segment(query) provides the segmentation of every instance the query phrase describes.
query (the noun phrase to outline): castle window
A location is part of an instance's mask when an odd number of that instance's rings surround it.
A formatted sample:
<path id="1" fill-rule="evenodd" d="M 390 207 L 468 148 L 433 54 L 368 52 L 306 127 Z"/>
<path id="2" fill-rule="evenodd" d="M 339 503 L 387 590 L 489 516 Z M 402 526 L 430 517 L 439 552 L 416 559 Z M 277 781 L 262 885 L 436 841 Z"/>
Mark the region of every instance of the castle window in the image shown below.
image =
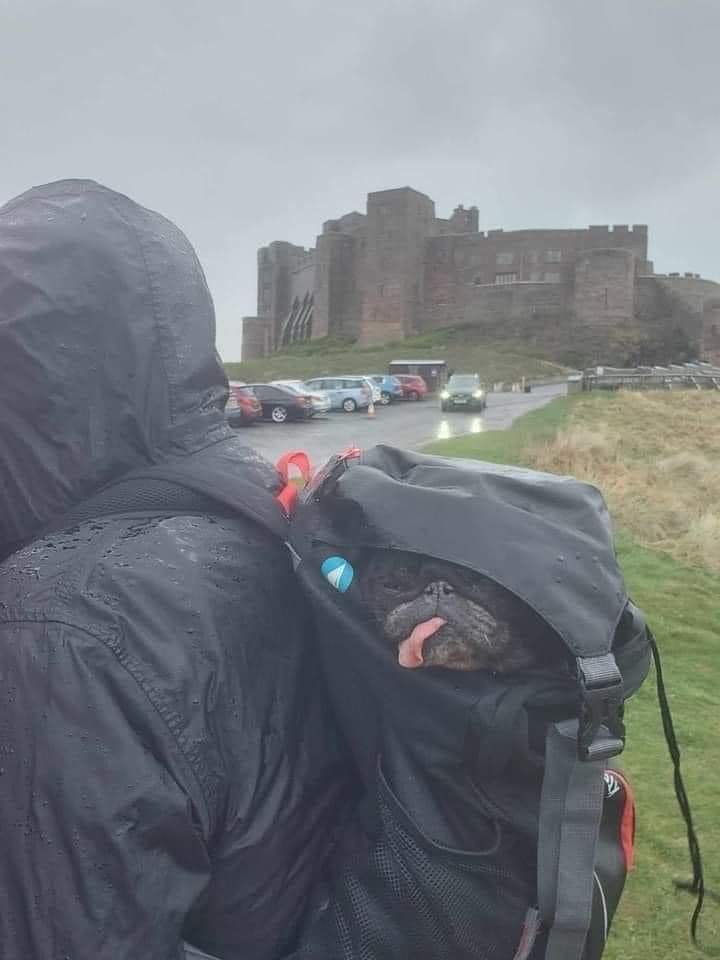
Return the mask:
<path id="1" fill-rule="evenodd" d="M 557 263 L 561 262 L 562 258 L 562 250 L 547 250 L 545 254 L 545 261 L 549 263 Z"/>
<path id="2" fill-rule="evenodd" d="M 496 262 L 497 266 L 505 266 L 512 265 L 514 260 L 514 254 L 511 252 L 502 252 L 497 254 L 496 258 Z"/>
<path id="3" fill-rule="evenodd" d="M 546 282 L 560 282 L 560 274 L 556 272 L 546 272 L 544 278 Z"/>
<path id="4" fill-rule="evenodd" d="M 495 284 L 507 284 L 516 282 L 518 278 L 517 273 L 513 272 L 511 273 L 499 273 L 495 275 Z"/>

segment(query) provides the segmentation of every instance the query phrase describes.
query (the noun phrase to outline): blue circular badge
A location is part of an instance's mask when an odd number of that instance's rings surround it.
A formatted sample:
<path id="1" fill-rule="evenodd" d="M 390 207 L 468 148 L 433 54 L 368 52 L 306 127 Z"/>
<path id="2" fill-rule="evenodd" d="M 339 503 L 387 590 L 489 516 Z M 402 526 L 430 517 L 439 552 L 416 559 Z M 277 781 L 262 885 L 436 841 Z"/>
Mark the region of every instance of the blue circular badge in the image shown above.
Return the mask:
<path id="1" fill-rule="evenodd" d="M 333 556 L 326 559 L 321 566 L 321 572 L 332 586 L 336 588 L 339 592 L 344 593 L 350 586 L 354 577 L 354 570 L 351 564 L 344 558 L 337 556 Z"/>

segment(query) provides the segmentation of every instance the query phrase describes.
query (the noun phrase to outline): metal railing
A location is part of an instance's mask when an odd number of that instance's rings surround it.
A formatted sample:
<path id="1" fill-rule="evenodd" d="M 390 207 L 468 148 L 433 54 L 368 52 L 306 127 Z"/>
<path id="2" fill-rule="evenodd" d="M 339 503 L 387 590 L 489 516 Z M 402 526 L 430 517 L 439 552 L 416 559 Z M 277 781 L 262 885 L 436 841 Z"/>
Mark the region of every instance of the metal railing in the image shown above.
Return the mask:
<path id="1" fill-rule="evenodd" d="M 670 390 L 675 389 L 716 390 L 720 391 L 720 368 L 710 363 L 696 363 L 673 364 L 663 367 L 639 367 L 634 369 L 603 367 L 585 371 L 582 378 L 582 387 L 583 391 L 602 390 Z"/>

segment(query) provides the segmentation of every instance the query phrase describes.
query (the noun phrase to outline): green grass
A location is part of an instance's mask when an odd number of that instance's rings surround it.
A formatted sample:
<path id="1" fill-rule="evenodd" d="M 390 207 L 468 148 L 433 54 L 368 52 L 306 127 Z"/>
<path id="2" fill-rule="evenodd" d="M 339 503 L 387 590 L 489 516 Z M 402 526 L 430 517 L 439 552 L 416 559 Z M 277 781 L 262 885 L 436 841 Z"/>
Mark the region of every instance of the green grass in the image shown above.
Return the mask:
<path id="1" fill-rule="evenodd" d="M 706 886 L 720 890 L 720 820 L 718 813 L 720 790 L 720 686 L 718 682 L 718 625 L 720 621 L 720 577 L 680 565 L 670 557 L 635 545 L 629 538 L 619 536 L 618 553 L 630 593 L 649 618 L 660 647 L 665 679 L 682 755 L 683 772 L 704 857 Z M 638 806 L 637 865 L 629 879 L 606 954 L 608 960 L 644 960 L 651 957 L 683 960 L 700 956 L 689 942 L 688 923 L 695 899 L 673 888 L 674 879 L 688 880 L 691 875 L 684 830 L 673 793 L 672 770 L 662 732 L 653 675 L 627 707 L 628 746 L 622 762 L 634 786 Z M 701 938 L 718 957 L 720 944 L 720 906 L 708 900 L 701 922 Z"/>
<path id="2" fill-rule="evenodd" d="M 262 382 L 275 379 L 296 378 L 305 379 L 326 374 L 385 373 L 391 360 L 406 359 L 435 359 L 446 360 L 450 368 L 479 373 L 488 382 L 514 382 L 524 377 L 545 377 L 562 376 L 567 369 L 556 363 L 534 357 L 524 349 L 522 344 L 484 340 L 476 328 L 456 327 L 375 347 L 360 347 L 347 340 L 329 339 L 300 343 L 268 358 L 224 365 L 229 377 L 250 382 Z"/>
<path id="3" fill-rule="evenodd" d="M 562 397 L 542 407 L 518 418 L 510 429 L 463 436 L 447 440 L 436 441 L 424 447 L 424 451 L 444 456 L 480 459 L 491 462 L 527 465 L 524 455 L 530 442 L 548 441 L 554 437 L 557 431 L 566 421 L 569 411 L 568 402 Z"/>
<path id="4" fill-rule="evenodd" d="M 625 530 L 618 531 L 618 554 L 630 593 L 649 619 L 660 646 L 667 688 L 683 758 L 683 770 L 703 854 L 707 886 L 720 890 L 720 692 L 718 661 L 720 654 L 720 577 L 696 566 L 685 566 L 666 554 L 639 546 Z M 638 807 L 636 867 L 630 877 L 605 956 L 609 960 L 684 960 L 701 956 L 690 944 L 688 923 L 694 903 L 692 896 L 674 889 L 673 880 L 691 878 L 684 826 L 674 797 L 672 769 L 662 731 L 653 674 L 627 707 L 628 744 L 622 762 L 634 786 Z M 579 400 L 558 400 L 519 419 L 511 429 L 438 442 L 425 449 L 440 454 L 532 466 L 532 451 L 551 441 L 556 431 L 565 426 Z M 716 957 L 720 943 L 720 907 L 711 901 L 706 904 L 700 935 Z M 597 403 L 598 417 L 604 416 L 602 403 Z"/>

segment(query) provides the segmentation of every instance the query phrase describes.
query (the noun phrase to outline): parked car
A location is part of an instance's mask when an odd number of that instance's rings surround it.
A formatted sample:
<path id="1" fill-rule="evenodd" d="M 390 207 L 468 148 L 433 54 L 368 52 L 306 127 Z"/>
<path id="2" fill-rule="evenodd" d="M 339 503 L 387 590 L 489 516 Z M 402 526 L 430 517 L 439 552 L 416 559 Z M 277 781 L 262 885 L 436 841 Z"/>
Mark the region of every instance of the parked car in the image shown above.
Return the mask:
<path id="1" fill-rule="evenodd" d="M 454 373 L 449 379 L 445 389 L 440 393 L 441 409 L 445 411 L 461 408 L 466 409 L 484 410 L 487 405 L 486 395 L 479 374 L 464 374 Z"/>
<path id="2" fill-rule="evenodd" d="M 386 405 L 392 401 L 403 398 L 403 389 L 398 377 L 387 374 L 385 375 L 368 375 L 367 378 L 380 392 L 379 403 Z"/>
<path id="3" fill-rule="evenodd" d="M 251 388 L 245 384 L 234 381 L 229 381 L 229 394 L 225 412 L 227 421 L 231 427 L 249 426 L 261 419 L 263 414 L 261 405 Z"/>
<path id="4" fill-rule="evenodd" d="M 313 414 L 321 414 L 329 412 L 332 406 L 330 397 L 326 391 L 309 389 L 306 383 L 301 380 L 279 380 L 271 382 L 271 385 L 282 387 L 288 387 L 311 397 L 313 404 Z"/>
<path id="5" fill-rule="evenodd" d="M 408 400 L 415 401 L 424 399 L 428 392 L 427 384 L 421 376 L 410 374 L 397 374 L 396 377 L 400 382 L 403 393 L 403 398 Z"/>
<path id="6" fill-rule="evenodd" d="M 263 384 L 249 384 L 261 404 L 263 417 L 277 423 L 282 423 L 288 420 L 294 420 L 309 419 L 313 414 L 313 403 L 310 395 L 301 393 L 288 387 L 281 387 L 268 383 Z"/>
<path id="7" fill-rule="evenodd" d="M 372 390 L 366 379 L 360 376 L 335 377 L 325 376 L 306 381 L 306 387 L 312 391 L 320 390 L 329 393 L 332 409 L 339 410 L 349 413 L 369 406 L 372 398 Z"/>
<path id="8" fill-rule="evenodd" d="M 381 387 L 373 381 L 371 377 L 363 375 L 363 378 L 368 385 L 371 391 L 372 400 L 373 404 L 377 404 L 381 403 Z"/>

